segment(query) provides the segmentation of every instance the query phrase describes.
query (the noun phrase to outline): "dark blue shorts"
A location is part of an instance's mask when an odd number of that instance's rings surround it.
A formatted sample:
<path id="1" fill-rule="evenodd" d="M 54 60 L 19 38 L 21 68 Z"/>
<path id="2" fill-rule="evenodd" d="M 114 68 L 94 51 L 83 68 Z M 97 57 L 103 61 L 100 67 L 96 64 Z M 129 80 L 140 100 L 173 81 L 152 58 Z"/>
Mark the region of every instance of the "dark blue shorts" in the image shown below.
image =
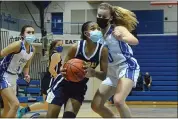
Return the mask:
<path id="1" fill-rule="evenodd" d="M 62 75 L 58 75 L 58 77 L 56 79 L 55 78 L 51 87 L 48 91 L 48 94 L 46 100 L 48 103 L 53 104 L 60 106 L 61 106 L 67 102 L 69 98 L 70 98 L 74 99 L 78 101 L 82 104 L 82 101 L 83 103 L 85 92 L 86 94 L 87 87 L 86 83 L 75 83 L 67 81 Z"/>

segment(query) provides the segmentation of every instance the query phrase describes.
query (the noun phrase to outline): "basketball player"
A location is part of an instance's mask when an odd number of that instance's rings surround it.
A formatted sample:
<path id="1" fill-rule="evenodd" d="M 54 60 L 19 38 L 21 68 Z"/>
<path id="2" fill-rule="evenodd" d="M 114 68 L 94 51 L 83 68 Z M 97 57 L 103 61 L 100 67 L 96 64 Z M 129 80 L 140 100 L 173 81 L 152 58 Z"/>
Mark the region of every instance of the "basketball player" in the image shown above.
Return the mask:
<path id="1" fill-rule="evenodd" d="M 62 59 L 60 53 L 61 53 L 63 49 L 62 44 L 64 43 L 60 40 L 54 40 L 56 41 L 52 41 L 50 45 L 49 52 L 49 68 L 48 66 L 47 71 L 44 76 L 42 80 L 41 89 L 42 89 L 43 97 L 44 102 L 41 102 L 35 103 L 31 105 L 21 109 L 21 110 L 18 111 L 18 118 L 20 118 L 28 112 L 33 111 L 43 110 L 47 110 L 48 108 L 48 103 L 44 100 L 46 100 L 47 91 L 54 80 L 60 72 L 60 68 L 62 64 Z M 45 115 L 40 115 L 40 117 L 45 117 Z"/>
<path id="2" fill-rule="evenodd" d="M 13 43 L 9 45 L 0 52 L 0 56 L 3 57 L 4 57 L 0 64 L 0 90 L 1 94 L 4 104 L 4 110 L 2 116 L 3 117 L 15 117 L 16 115 L 17 110 L 19 106 L 19 102 L 16 96 L 16 81 L 18 78 L 18 74 L 22 72 L 24 73 L 25 79 L 28 83 L 30 80 L 29 72 L 29 68 L 31 61 L 31 60 L 34 54 L 34 47 L 31 45 L 36 39 L 34 35 L 34 29 L 32 26 L 26 25 L 22 28 L 20 36 L 21 34 L 22 40 L 13 42 Z"/>
<path id="3" fill-rule="evenodd" d="M 57 118 L 61 108 L 64 103 L 65 110 L 64 111 L 63 118 L 75 118 L 81 106 L 84 99 L 84 96 L 86 92 L 87 88 L 87 83 L 89 79 L 88 78 L 91 77 L 95 77 L 99 79 L 104 80 L 106 77 L 108 61 L 107 56 L 108 58 L 108 52 L 106 47 L 98 42 L 103 36 L 97 23 L 93 22 L 87 22 L 83 24 L 82 29 L 81 41 L 77 44 L 73 45 L 66 56 L 65 61 L 66 62 L 71 59 L 73 58 L 77 58 L 82 60 L 86 62 L 88 67 L 86 70 L 87 71 L 86 76 L 87 78 L 86 78 L 81 81 L 76 83 L 65 80 L 65 79 L 60 73 L 58 76 L 55 80 L 51 89 L 47 96 L 47 101 L 49 104 L 48 108 L 47 117 L 52 118 Z M 96 71 L 94 70 L 98 65 L 100 62 L 100 71 Z M 65 74 L 65 69 L 63 69 L 61 73 Z"/>
<path id="4" fill-rule="evenodd" d="M 119 112 L 121 117 L 131 117 L 131 113 L 128 106 L 126 105 L 125 101 L 133 86 L 135 86 L 138 78 L 140 69 L 136 59 L 133 56 L 133 52 L 130 46 L 128 45 L 137 45 L 138 41 L 130 32 L 135 29 L 135 28 L 137 24 L 137 20 L 135 14 L 130 11 L 120 7 L 114 7 L 107 3 L 101 3 L 99 6 L 97 13 L 97 22 L 102 29 L 104 36 L 105 41 L 104 39 L 105 44 L 108 48 L 109 56 L 109 60 L 107 77 L 102 83 L 96 93 L 92 102 L 91 106 L 94 111 L 104 118 L 109 118 L 114 117 L 114 113 L 104 106 L 105 102 L 114 94 L 114 103 L 116 107 Z"/>

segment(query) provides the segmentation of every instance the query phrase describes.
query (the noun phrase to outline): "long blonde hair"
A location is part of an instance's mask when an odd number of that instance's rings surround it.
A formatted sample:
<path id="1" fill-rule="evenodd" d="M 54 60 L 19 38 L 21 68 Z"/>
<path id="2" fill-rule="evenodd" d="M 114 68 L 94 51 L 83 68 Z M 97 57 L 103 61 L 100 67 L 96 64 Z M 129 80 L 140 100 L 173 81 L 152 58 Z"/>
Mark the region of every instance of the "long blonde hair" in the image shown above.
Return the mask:
<path id="1" fill-rule="evenodd" d="M 138 23 L 138 21 L 135 14 L 129 10 L 123 8 L 118 6 L 113 6 L 107 3 L 101 3 L 99 6 L 100 9 L 108 9 L 110 12 L 111 16 L 113 16 L 113 21 L 112 19 L 111 23 L 117 26 L 123 26 L 127 28 L 130 32 L 134 30 L 135 30 L 136 27 Z"/>

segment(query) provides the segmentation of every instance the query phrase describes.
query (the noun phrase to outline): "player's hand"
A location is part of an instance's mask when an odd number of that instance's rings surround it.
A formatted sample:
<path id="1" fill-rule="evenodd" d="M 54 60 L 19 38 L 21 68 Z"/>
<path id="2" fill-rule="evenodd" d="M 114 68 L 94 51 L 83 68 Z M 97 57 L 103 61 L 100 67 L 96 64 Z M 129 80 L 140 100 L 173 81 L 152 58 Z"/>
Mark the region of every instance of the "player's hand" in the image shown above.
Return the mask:
<path id="1" fill-rule="evenodd" d="M 61 69 L 60 67 L 60 72 L 62 75 L 62 76 L 66 77 L 66 73 L 67 69 L 62 67 Z"/>
<path id="2" fill-rule="evenodd" d="M 85 76 L 86 78 L 95 77 L 96 72 L 92 67 L 91 69 L 90 67 L 86 69 L 85 72 L 86 73 Z"/>
<path id="3" fill-rule="evenodd" d="M 149 83 L 148 87 L 152 86 L 150 85 Z"/>
<path id="4" fill-rule="evenodd" d="M 30 75 L 25 75 L 24 78 L 29 84 L 30 81 Z"/>
<path id="5" fill-rule="evenodd" d="M 122 38 L 122 36 L 121 32 L 117 31 L 119 30 L 114 30 L 112 33 L 115 38 L 119 40 L 123 39 Z"/>

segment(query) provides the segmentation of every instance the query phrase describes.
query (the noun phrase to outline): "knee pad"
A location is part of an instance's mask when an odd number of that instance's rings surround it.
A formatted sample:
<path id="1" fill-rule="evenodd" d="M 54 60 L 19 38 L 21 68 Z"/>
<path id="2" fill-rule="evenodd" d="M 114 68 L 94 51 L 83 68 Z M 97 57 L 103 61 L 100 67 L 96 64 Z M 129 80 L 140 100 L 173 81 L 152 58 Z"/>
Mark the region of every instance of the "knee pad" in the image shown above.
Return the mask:
<path id="1" fill-rule="evenodd" d="M 72 112 L 66 111 L 65 113 L 64 111 L 63 118 L 76 118 L 76 115 Z"/>

